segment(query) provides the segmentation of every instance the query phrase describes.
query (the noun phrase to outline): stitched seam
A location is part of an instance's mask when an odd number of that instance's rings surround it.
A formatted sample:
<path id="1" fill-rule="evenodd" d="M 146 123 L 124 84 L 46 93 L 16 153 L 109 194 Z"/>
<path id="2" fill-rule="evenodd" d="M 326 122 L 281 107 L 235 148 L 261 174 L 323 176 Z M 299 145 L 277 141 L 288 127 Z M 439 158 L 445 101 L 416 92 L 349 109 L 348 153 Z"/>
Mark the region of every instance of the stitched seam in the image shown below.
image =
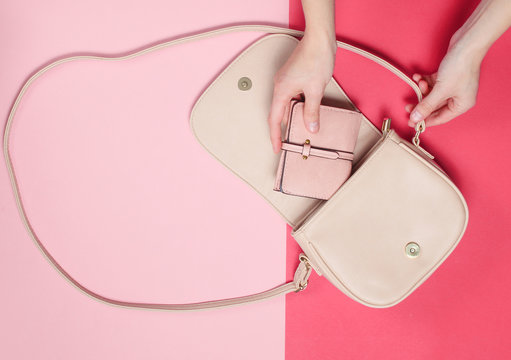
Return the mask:
<path id="1" fill-rule="evenodd" d="M 324 196 L 325 195 L 319 195 L 315 194 L 311 195 L 311 194 L 306 195 L 306 194 L 295 193 L 286 189 L 285 188 L 285 192 L 283 189 L 283 193 L 288 194 L 286 195 L 291 195 L 304 197 L 312 199 L 327 200 L 329 199 Z M 284 187 L 283 188 L 284 190 Z"/>
<path id="2" fill-rule="evenodd" d="M 279 190 L 283 192 L 284 192 L 284 189 L 283 184 L 285 171 L 286 165 L 287 151 L 286 151 L 282 154 L 282 158 L 281 158 L 283 163 L 282 164 L 281 170 L 279 175 L 280 179 L 279 184 Z"/>
<path id="3" fill-rule="evenodd" d="M 281 167 L 279 162 L 279 168 L 281 168 L 281 170 L 278 176 L 280 177 L 279 185 L 279 189 L 277 189 L 283 193 L 285 193 L 284 188 L 284 176 L 286 167 L 287 151 L 283 151 L 282 158 L 281 156 L 282 165 Z M 294 108 L 297 102 L 292 100 L 291 103 L 291 107 L 290 112 L 285 114 L 288 116 L 288 120 L 287 125 L 285 136 L 286 140 L 290 139 L 289 138 L 289 133 L 291 126 L 291 112 Z"/>
<path id="4" fill-rule="evenodd" d="M 285 163 L 284 164 L 285 154 L 284 152 L 280 155 L 279 160 L 280 158 L 279 163 L 277 171 L 277 173 L 274 186 L 274 190 L 279 191 L 281 190 L 282 182 L 282 175 Z"/>

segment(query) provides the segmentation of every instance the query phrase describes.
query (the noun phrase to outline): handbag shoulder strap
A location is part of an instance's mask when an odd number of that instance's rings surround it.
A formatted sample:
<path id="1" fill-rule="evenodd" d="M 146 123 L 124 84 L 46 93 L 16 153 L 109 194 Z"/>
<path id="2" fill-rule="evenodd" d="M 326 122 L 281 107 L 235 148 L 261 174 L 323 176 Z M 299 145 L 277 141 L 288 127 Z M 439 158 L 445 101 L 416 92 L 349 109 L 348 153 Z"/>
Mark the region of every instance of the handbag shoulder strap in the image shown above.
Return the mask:
<path id="1" fill-rule="evenodd" d="M 300 254 L 300 262 L 296 270 L 292 281 L 262 292 L 246 296 L 204 302 L 181 304 L 168 304 L 142 303 L 122 301 L 109 298 L 96 293 L 82 285 L 60 266 L 38 238 L 31 225 L 23 206 L 9 150 L 9 141 L 12 124 L 18 107 L 25 93 L 32 82 L 49 70 L 65 62 L 88 59 L 95 60 L 118 61 L 136 57 L 167 47 L 225 33 L 243 31 L 256 31 L 285 34 L 302 37 L 304 32 L 287 28 L 264 25 L 236 25 L 203 32 L 178 38 L 145 48 L 127 55 L 115 57 L 109 56 L 82 55 L 63 58 L 53 62 L 42 68 L 30 77 L 23 85 L 11 109 L 4 131 L 4 155 L 16 203 L 23 222 L 30 236 L 47 259 L 63 277 L 80 290 L 95 299 L 109 304 L 124 307 L 176 311 L 184 311 L 223 307 L 257 301 L 292 292 L 298 292 L 306 288 L 312 268 L 305 254 Z M 411 79 L 398 69 L 386 61 L 366 51 L 345 43 L 337 41 L 338 47 L 351 51 L 367 58 L 381 65 L 396 75 L 412 88 L 420 101 L 423 97 L 419 88 Z"/>

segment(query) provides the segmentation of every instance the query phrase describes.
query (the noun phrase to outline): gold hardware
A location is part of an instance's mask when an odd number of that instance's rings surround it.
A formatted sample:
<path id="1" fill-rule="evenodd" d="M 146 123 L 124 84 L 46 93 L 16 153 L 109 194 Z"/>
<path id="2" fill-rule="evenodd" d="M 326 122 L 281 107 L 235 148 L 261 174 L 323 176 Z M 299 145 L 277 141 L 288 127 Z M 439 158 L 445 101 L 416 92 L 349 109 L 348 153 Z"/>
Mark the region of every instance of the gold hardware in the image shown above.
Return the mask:
<path id="1" fill-rule="evenodd" d="M 382 132 L 384 135 L 390 131 L 391 118 L 385 118 L 382 125 Z"/>
<path id="2" fill-rule="evenodd" d="M 239 79 L 238 84 L 238 88 L 243 91 L 249 90 L 252 86 L 252 84 L 251 80 L 247 77 L 243 77 Z"/>
<path id="3" fill-rule="evenodd" d="M 308 139 L 306 139 L 304 145 L 307 144 L 307 145 L 310 144 L 310 140 Z M 303 155 L 302 158 L 304 160 L 306 160 L 308 157 L 309 156 Z"/>
<path id="4" fill-rule="evenodd" d="M 310 275 L 311 269 L 311 265 L 309 261 L 309 260 L 305 254 L 301 253 L 299 256 L 299 258 L 300 262 L 304 263 L 307 271 L 305 275 L 305 282 L 298 285 L 298 289 L 294 291 L 297 292 L 299 292 L 304 290 L 307 287 L 308 283 L 308 278 Z"/>
<path id="5" fill-rule="evenodd" d="M 425 131 L 425 125 L 424 120 L 422 120 L 418 123 L 417 124 L 415 128 L 416 132 L 416 133 L 412 141 L 414 145 L 418 147 L 420 143 L 419 135 L 423 132 Z"/>
<path id="6" fill-rule="evenodd" d="M 308 280 L 304 283 L 306 284 L 301 284 L 299 285 L 297 290 L 295 292 L 303 291 L 307 286 L 308 284 Z"/>
<path id="7" fill-rule="evenodd" d="M 420 248 L 418 244 L 414 242 L 411 242 L 407 244 L 405 248 L 405 251 L 408 257 L 414 258 L 420 255 Z"/>
<path id="8" fill-rule="evenodd" d="M 310 265 L 308 257 L 302 253 L 302 254 L 299 255 L 299 259 L 301 262 L 305 262 L 307 264 L 305 265 Z"/>

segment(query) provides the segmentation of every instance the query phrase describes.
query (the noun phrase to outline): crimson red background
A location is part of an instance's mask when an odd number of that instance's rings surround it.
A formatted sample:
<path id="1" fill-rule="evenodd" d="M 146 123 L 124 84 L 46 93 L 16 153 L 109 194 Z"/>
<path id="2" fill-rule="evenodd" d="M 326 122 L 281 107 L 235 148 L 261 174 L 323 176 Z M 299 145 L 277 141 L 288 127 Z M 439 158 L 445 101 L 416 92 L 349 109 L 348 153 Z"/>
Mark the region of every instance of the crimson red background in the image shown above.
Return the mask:
<path id="1" fill-rule="evenodd" d="M 438 162 L 451 176 L 464 195 L 469 208 L 469 222 L 464 237 L 452 254 L 425 283 L 399 305 L 386 309 L 368 308 L 348 298 L 325 279 L 313 273 L 308 289 L 298 295 L 292 293 L 286 297 L 286 359 L 511 359 L 510 340 L 511 307 L 507 305 L 511 292 L 511 282 L 509 261 L 511 224 L 509 207 L 511 203 L 510 176 L 511 125 L 510 79 L 511 31 L 507 31 L 492 47 L 483 61 L 477 105 L 468 112 L 446 124 L 429 128 L 421 137 L 421 145 L 434 154 Z M 336 38 L 359 46 L 386 58 L 410 75 L 414 72 L 434 73 L 446 50 L 451 36 L 461 26 L 479 3 L 472 0 L 388 1 L 366 0 L 348 1 L 336 1 Z M 414 131 L 407 126 L 407 115 L 403 105 L 413 100 L 413 94 L 404 83 L 382 68 L 344 50 L 338 50 L 334 76 L 354 102 L 375 125 L 380 127 L 384 116 L 393 118 L 392 125 L 401 136 L 410 138 Z M 290 0 L 290 28 L 304 30 L 305 24 L 300 0 Z M 290 236 L 288 227 L 287 249 L 288 263 L 288 279 L 292 279 L 300 249 Z"/>

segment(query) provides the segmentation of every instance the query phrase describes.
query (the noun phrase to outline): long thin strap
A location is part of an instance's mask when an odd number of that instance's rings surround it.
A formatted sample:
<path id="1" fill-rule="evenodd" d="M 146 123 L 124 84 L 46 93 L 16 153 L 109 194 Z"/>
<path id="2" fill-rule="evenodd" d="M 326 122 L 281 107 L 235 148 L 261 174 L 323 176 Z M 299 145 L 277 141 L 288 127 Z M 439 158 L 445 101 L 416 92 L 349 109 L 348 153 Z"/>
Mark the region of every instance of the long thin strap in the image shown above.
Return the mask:
<path id="1" fill-rule="evenodd" d="M 122 56 L 117 57 L 86 55 L 68 57 L 53 62 L 38 71 L 27 80 L 21 89 L 11 109 L 4 132 L 4 155 L 17 206 L 23 222 L 30 236 L 47 259 L 63 277 L 80 290 L 95 299 L 109 304 L 123 307 L 175 311 L 185 311 L 224 307 L 267 299 L 278 295 L 301 291 L 306 288 L 312 268 L 305 254 L 300 254 L 300 261 L 292 281 L 262 292 L 246 296 L 206 302 L 179 304 L 162 304 L 129 302 L 116 300 L 103 296 L 92 291 L 82 285 L 63 269 L 47 250 L 37 236 L 31 225 L 24 208 L 11 159 L 9 148 L 10 133 L 15 114 L 20 102 L 28 88 L 36 79 L 52 68 L 63 63 L 82 59 L 120 61 L 140 56 L 170 46 L 230 32 L 247 31 L 258 31 L 270 33 L 279 33 L 302 37 L 305 32 L 286 28 L 263 25 L 236 25 L 203 32 L 179 38 L 165 42 Z M 338 47 L 351 51 L 376 62 L 395 74 L 412 88 L 420 101 L 422 97 L 420 89 L 410 78 L 388 62 L 368 52 L 351 45 L 337 41 Z"/>

